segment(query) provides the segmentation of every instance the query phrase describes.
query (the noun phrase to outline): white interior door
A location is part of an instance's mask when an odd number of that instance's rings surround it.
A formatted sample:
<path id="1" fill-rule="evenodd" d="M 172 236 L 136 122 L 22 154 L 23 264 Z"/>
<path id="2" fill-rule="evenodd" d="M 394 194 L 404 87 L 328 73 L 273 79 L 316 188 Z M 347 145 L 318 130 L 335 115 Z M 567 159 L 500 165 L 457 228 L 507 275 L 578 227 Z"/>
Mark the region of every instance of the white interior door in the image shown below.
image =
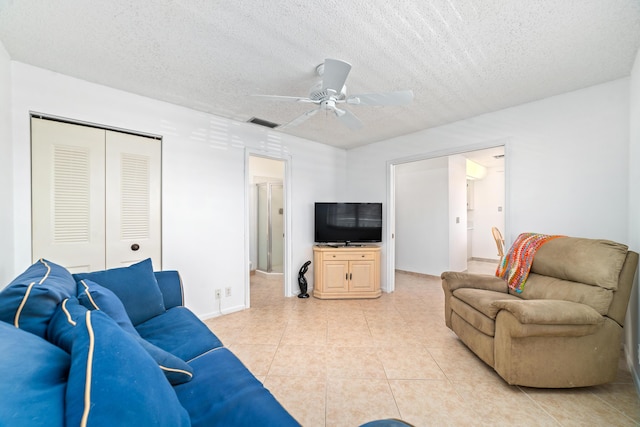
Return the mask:
<path id="1" fill-rule="evenodd" d="M 105 237 L 104 233 L 105 215 L 105 190 L 104 186 L 105 168 L 104 158 L 105 136 L 104 130 L 53 121 L 33 118 L 32 123 L 32 254 L 33 262 L 40 258 L 45 258 L 65 266 L 73 272 L 97 270 L 105 268 Z"/>
<path id="2" fill-rule="evenodd" d="M 106 238 L 106 268 L 122 267 L 147 258 L 152 258 L 154 269 L 161 270 L 161 142 L 152 138 L 111 131 L 106 131 L 106 201 L 107 207 L 105 232 Z"/>

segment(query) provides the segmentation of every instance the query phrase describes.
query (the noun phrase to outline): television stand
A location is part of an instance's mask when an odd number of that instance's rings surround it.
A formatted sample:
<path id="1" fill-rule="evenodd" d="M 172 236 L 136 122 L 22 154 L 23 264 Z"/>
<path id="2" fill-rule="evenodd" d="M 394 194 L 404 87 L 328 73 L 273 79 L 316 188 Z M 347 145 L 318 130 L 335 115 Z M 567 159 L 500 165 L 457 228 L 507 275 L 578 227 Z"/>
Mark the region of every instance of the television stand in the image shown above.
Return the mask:
<path id="1" fill-rule="evenodd" d="M 314 246 L 314 285 L 313 294 L 315 298 L 326 299 L 378 298 L 381 294 L 380 285 L 380 247 L 373 245 L 330 247 L 332 246 Z"/>

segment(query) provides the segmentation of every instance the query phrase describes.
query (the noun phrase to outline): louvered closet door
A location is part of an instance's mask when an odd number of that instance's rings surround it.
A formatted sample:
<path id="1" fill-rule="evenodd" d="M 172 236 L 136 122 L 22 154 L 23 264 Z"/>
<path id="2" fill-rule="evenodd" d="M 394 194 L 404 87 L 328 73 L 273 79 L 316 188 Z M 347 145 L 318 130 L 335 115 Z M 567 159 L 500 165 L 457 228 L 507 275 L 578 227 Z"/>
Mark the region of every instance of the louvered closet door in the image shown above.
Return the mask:
<path id="1" fill-rule="evenodd" d="M 32 118 L 32 233 L 33 261 L 43 257 L 67 267 L 72 272 L 90 271 L 125 266 L 148 257 L 152 258 L 154 269 L 161 269 L 161 142 L 155 139 L 84 126 Z"/>
<path id="2" fill-rule="evenodd" d="M 105 216 L 105 165 L 104 161 L 105 139 L 104 130 L 33 118 L 31 123 L 32 127 L 32 256 L 34 261 L 40 258 L 45 258 L 65 266 L 73 272 L 105 269 L 105 236 L 104 232 Z"/>
<path id="3" fill-rule="evenodd" d="M 106 227 L 106 268 L 121 267 L 151 257 L 154 268 L 158 270 L 161 266 L 161 149 L 161 143 L 156 139 L 110 131 L 106 131 L 106 190 L 107 204 Z"/>

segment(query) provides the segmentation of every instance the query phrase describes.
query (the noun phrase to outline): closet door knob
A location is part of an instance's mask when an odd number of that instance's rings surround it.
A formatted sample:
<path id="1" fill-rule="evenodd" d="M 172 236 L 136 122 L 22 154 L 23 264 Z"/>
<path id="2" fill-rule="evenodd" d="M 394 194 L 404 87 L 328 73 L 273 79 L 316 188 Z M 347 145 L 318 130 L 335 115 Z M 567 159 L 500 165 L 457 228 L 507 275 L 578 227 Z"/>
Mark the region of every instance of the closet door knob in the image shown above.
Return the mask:
<path id="1" fill-rule="evenodd" d="M 131 250 L 134 251 L 138 251 L 140 248 L 140 246 L 136 243 L 135 243 L 131 245 Z"/>

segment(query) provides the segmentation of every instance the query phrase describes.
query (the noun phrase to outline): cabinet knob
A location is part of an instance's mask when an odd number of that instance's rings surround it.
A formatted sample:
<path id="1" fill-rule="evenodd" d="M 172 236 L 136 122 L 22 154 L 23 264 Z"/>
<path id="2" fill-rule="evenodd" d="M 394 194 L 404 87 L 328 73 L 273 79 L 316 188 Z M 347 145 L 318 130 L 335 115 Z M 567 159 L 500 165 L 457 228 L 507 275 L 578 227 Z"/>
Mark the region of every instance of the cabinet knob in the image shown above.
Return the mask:
<path id="1" fill-rule="evenodd" d="M 140 248 L 139 244 L 135 243 L 133 244 L 132 244 L 130 248 L 131 248 L 132 251 L 138 251 Z"/>

